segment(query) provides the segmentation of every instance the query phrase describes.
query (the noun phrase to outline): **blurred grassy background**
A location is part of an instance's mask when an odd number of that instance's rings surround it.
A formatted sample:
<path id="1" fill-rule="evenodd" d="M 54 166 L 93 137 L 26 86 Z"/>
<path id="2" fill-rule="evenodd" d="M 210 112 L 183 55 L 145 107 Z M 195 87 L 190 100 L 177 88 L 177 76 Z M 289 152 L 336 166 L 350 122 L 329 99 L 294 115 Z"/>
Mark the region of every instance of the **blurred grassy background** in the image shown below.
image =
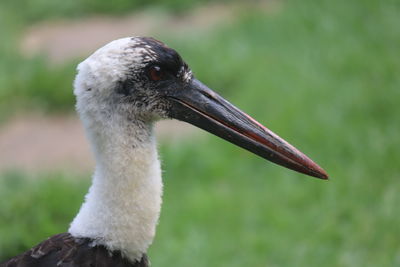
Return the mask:
<path id="1" fill-rule="evenodd" d="M 400 204 L 400 150 L 399 125 L 400 75 L 400 2 L 374 0 L 338 1 L 278 1 L 279 8 L 270 14 L 245 8 L 233 22 L 206 33 L 172 37 L 167 31 L 158 37 L 179 51 L 201 80 L 307 153 L 327 170 L 331 177 L 329 182 L 315 180 L 277 167 L 212 136 L 193 142 L 186 141 L 180 144 L 161 144 L 165 186 L 163 209 L 156 239 L 149 252 L 153 266 L 207 266 L 400 266 L 400 216 L 397 208 Z M 0 2 L 0 30 L 2 34 L 0 46 L 0 120 L 4 122 L 14 113 L 38 109 L 51 113 L 73 111 L 73 101 L 71 86 L 78 60 L 58 66 L 49 66 L 44 57 L 25 59 L 17 50 L 17 43 L 24 28 L 37 21 L 60 17 L 78 17 L 96 13 L 119 14 L 150 7 L 146 1 L 10 1 Z M 0 174 L 0 261 L 17 254 L 52 234 L 65 231 L 79 207 L 90 181 L 64 173 L 43 174 L 43 179 L 31 179 L 30 175 L 17 171 Z M 181 13 L 208 2 L 180 1 L 170 2 L 152 1 L 165 12 Z"/>

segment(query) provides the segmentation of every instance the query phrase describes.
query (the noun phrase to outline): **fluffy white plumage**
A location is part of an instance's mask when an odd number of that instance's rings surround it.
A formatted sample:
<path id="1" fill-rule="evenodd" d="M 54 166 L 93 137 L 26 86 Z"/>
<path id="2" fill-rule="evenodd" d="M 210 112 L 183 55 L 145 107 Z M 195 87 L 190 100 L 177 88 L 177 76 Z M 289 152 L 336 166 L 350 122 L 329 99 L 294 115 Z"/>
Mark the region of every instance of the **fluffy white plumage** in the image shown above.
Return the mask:
<path id="1" fill-rule="evenodd" d="M 133 261 L 140 258 L 152 242 L 160 213 L 162 190 L 161 170 L 157 152 L 155 139 L 152 130 L 152 121 L 144 121 L 131 113 L 121 105 L 117 107 L 113 104 L 112 87 L 127 74 L 127 64 L 139 64 L 143 60 L 143 56 L 138 49 L 129 51 L 134 44 L 135 40 L 131 38 L 124 38 L 112 42 L 97 51 L 78 66 L 78 73 L 74 84 L 77 101 L 77 109 L 82 120 L 96 160 L 96 168 L 93 178 L 93 182 L 78 214 L 71 224 L 69 231 L 73 236 L 90 238 L 95 239 L 94 243 L 104 245 L 111 250 L 120 250 L 124 256 Z M 131 123 L 128 123 L 128 116 Z"/>

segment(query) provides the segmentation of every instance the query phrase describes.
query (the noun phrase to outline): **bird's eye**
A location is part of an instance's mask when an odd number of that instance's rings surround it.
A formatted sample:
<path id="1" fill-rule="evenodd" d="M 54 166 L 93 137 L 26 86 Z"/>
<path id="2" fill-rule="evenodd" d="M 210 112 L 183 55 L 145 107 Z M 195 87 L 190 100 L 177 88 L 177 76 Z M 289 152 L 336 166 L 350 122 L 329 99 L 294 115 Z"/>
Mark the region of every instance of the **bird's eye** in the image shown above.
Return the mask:
<path id="1" fill-rule="evenodd" d="M 158 66 L 151 66 L 148 71 L 149 78 L 153 81 L 159 81 L 165 78 L 165 72 Z"/>

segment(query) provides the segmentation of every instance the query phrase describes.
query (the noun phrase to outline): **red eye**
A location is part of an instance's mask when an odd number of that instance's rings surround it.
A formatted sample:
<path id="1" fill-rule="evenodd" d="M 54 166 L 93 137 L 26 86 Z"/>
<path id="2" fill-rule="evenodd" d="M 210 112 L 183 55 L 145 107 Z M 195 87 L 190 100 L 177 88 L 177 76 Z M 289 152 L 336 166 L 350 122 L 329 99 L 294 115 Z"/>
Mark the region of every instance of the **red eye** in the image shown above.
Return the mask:
<path id="1" fill-rule="evenodd" d="M 165 75 L 163 74 L 165 74 L 161 69 L 159 66 L 153 66 L 149 69 L 148 73 L 151 80 L 155 81 L 159 81 L 163 79 Z"/>

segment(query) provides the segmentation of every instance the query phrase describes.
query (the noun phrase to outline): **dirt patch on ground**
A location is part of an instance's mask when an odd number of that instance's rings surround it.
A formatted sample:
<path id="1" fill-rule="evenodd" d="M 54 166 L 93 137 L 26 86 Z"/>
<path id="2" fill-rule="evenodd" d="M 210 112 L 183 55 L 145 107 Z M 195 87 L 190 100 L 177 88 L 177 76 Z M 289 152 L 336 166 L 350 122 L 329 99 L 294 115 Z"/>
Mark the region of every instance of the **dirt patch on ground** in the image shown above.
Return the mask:
<path id="1" fill-rule="evenodd" d="M 268 0 L 270 1 L 249 1 L 245 3 L 215 3 L 200 7 L 181 15 L 177 15 L 155 10 L 147 10 L 120 17 L 95 16 L 73 20 L 67 20 L 47 21 L 28 28 L 21 41 L 21 50 L 24 55 L 31 56 L 39 53 L 48 56 L 51 63 L 60 63 L 66 60 L 89 55 L 96 49 L 102 46 L 112 40 L 123 37 L 140 35 L 145 36 L 172 35 L 178 37 L 186 37 L 191 34 L 199 34 L 211 30 L 218 25 L 231 23 L 237 18 L 239 13 L 243 13 L 250 9 L 255 9 L 268 13 L 275 12 L 280 6 L 280 2 Z"/>
<path id="2" fill-rule="evenodd" d="M 14 169 L 29 172 L 55 171 L 56 170 L 77 172 L 75 173 L 91 171 L 94 166 L 94 161 L 81 123 L 76 117 L 59 117 L 26 116 L 15 118 L 8 123 L 0 127 L 0 172 Z M 160 142 L 170 142 L 179 141 L 185 138 L 197 138 L 201 131 L 192 126 L 175 120 L 169 121 L 162 121 L 156 124 L 156 133 Z"/>
<path id="3" fill-rule="evenodd" d="M 71 58 L 75 58 L 81 56 L 85 56 L 112 40 L 133 35 L 152 36 L 164 32 L 169 32 L 175 35 L 185 34 L 191 31 L 197 31 L 206 30 L 215 25 L 224 22 L 229 22 L 232 17 L 233 8 L 227 8 L 223 5 L 215 5 L 205 8 L 197 9 L 189 14 L 182 16 L 173 16 L 166 13 L 154 11 L 143 11 L 122 17 L 115 17 L 95 16 L 71 21 L 63 20 L 41 23 L 29 28 L 22 40 L 21 46 L 22 52 L 26 55 L 32 55 L 40 53 L 47 55 L 50 61 L 54 63 L 59 63 Z"/>

